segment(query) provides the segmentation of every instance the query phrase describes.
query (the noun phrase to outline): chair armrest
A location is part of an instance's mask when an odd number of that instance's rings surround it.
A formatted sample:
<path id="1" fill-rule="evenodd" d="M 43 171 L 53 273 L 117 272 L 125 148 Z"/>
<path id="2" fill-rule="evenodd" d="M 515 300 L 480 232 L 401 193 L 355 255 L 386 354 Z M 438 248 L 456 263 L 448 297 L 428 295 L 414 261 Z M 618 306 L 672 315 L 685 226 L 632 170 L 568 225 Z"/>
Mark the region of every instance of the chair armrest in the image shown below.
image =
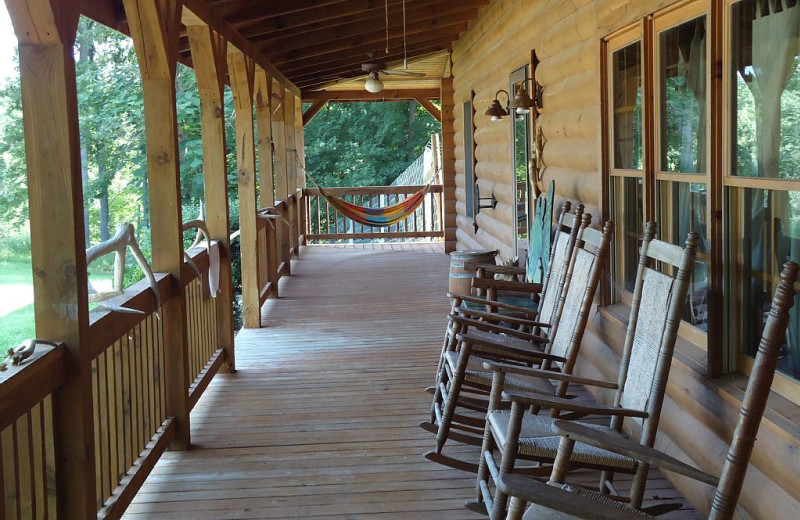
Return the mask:
<path id="1" fill-rule="evenodd" d="M 482 269 L 487 272 L 510 275 L 524 275 L 526 272 L 525 268 L 517 266 L 508 266 L 479 262 L 464 262 L 464 270 L 475 270 Z"/>
<path id="2" fill-rule="evenodd" d="M 568 374 L 535 368 L 515 366 L 493 361 L 485 361 L 483 364 L 484 368 L 496 371 L 502 371 L 508 373 L 544 378 L 578 384 L 594 386 L 599 388 L 614 389 L 618 388 L 617 383 L 580 377 Z"/>
<path id="3" fill-rule="evenodd" d="M 510 346 L 500 341 L 497 342 L 471 336 L 467 333 L 460 333 L 455 336 L 458 340 L 474 345 L 481 346 L 495 349 L 501 351 L 500 357 L 505 353 L 512 355 L 516 358 L 523 356 L 528 359 L 535 360 L 549 360 L 553 361 L 564 362 L 563 358 L 544 353 L 533 349 L 523 349 Z"/>
<path id="4" fill-rule="evenodd" d="M 452 320 L 461 324 L 498 334 L 504 334 L 528 341 L 529 342 L 539 344 L 546 344 L 548 339 L 522 331 L 504 326 L 499 324 L 485 321 L 476 320 L 459 316 L 453 316 Z"/>
<path id="5" fill-rule="evenodd" d="M 501 280 L 490 278 L 472 278 L 472 288 L 484 289 L 493 288 L 499 290 L 533 293 L 537 294 L 542 292 L 542 284 L 538 283 L 519 282 L 515 281 Z"/>
<path id="6" fill-rule="evenodd" d="M 529 406 L 534 406 L 559 409 L 577 412 L 587 415 L 593 414 L 602 415 L 645 418 L 649 415 L 644 411 L 603 405 L 596 405 L 577 403 L 573 400 L 555 397 L 550 397 L 529 393 L 513 391 L 503 391 L 502 395 L 506 399 Z"/>
<path id="7" fill-rule="evenodd" d="M 464 307 L 458 307 L 453 310 L 458 314 L 467 317 L 478 318 L 495 322 L 502 322 L 533 327 L 543 328 L 547 328 L 551 326 L 549 323 L 543 323 L 524 318 L 502 314 Z"/>
<path id="8" fill-rule="evenodd" d="M 720 483 L 718 478 L 694 467 L 684 463 L 660 451 L 640 444 L 628 439 L 612 435 L 605 432 L 590 429 L 574 422 L 560 420 L 556 420 L 552 427 L 553 431 L 558 434 L 574 440 L 631 457 L 643 462 L 656 466 L 661 469 L 677 473 L 710 485 L 715 487 Z"/>
<path id="9" fill-rule="evenodd" d="M 612 505 L 598 502 L 589 498 L 566 491 L 554 485 L 549 485 L 533 478 L 524 476 L 518 473 L 510 473 L 499 476 L 498 485 L 502 491 L 511 496 L 518 497 L 530 503 L 549 508 L 566 514 L 579 519 L 592 520 L 642 520 L 642 515 L 623 510 Z"/>
<path id="10" fill-rule="evenodd" d="M 456 299 L 476 304 L 505 309 L 509 311 L 535 318 L 538 314 L 538 310 L 518 306 L 510 304 L 473 296 L 448 292 L 448 297 L 452 299 Z"/>

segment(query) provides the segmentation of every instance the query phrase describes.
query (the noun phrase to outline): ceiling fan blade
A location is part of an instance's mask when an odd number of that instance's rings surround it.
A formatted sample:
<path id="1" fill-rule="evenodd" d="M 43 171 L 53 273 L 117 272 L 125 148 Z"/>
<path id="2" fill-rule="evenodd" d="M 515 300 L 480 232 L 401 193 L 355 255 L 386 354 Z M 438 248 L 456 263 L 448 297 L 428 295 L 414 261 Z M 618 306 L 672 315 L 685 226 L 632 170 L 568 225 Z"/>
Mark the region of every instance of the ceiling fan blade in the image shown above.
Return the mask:
<path id="1" fill-rule="evenodd" d="M 419 72 L 415 72 L 403 70 L 382 70 L 381 73 L 388 75 L 404 76 L 417 77 L 424 77 L 426 74 Z"/>

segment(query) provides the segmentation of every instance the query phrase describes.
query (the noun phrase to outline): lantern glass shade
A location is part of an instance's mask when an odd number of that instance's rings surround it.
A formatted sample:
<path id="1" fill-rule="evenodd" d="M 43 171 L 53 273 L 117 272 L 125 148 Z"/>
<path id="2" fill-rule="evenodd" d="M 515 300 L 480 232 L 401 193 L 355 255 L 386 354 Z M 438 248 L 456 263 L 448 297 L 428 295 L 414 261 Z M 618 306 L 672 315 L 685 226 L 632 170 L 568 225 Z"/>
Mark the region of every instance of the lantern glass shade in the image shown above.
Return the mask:
<path id="1" fill-rule="evenodd" d="M 510 102 L 510 108 L 514 108 L 517 114 L 525 115 L 529 113 L 534 104 L 533 100 L 529 96 L 524 86 L 520 85 L 517 88 L 514 99 Z"/>
<path id="2" fill-rule="evenodd" d="M 379 79 L 377 71 L 372 71 L 369 75 L 365 83 L 365 90 L 371 93 L 377 93 L 382 91 L 384 86 L 383 82 Z"/>

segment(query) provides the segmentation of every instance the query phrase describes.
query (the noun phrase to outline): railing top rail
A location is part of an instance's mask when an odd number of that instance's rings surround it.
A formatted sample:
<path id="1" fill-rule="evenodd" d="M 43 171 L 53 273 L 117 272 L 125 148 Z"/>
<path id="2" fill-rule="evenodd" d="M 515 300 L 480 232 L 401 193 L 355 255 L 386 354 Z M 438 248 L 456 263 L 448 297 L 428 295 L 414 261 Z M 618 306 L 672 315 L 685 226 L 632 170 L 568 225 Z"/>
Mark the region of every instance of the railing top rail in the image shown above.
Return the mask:
<path id="1" fill-rule="evenodd" d="M 31 357 L 19 366 L 11 366 L 4 372 L 0 372 L 0 430 L 3 430 L 47 396 L 52 393 L 63 384 L 65 377 L 64 357 L 63 348 L 38 344 Z"/>
<path id="2" fill-rule="evenodd" d="M 324 190 L 332 195 L 340 196 L 347 195 L 372 195 L 395 194 L 411 194 L 417 192 L 425 186 L 368 186 L 366 187 L 323 187 Z M 441 193 L 443 189 L 442 185 L 434 184 L 429 187 L 429 192 L 434 193 Z M 308 195 L 319 195 L 319 189 L 311 187 L 305 190 Z"/>

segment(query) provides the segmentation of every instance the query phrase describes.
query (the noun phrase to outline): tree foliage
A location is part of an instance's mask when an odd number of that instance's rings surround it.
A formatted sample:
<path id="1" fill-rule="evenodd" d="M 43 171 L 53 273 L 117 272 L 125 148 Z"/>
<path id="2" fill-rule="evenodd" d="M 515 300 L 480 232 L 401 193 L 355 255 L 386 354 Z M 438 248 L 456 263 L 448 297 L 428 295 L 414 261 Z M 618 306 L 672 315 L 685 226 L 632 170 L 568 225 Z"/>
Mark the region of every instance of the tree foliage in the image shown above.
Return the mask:
<path id="1" fill-rule="evenodd" d="M 423 108 L 414 101 L 379 103 L 374 102 L 352 103 L 328 103 L 305 128 L 306 168 L 316 181 L 325 186 L 369 186 L 390 184 L 412 162 L 421 154 L 431 135 L 440 131 L 440 124 Z"/>

